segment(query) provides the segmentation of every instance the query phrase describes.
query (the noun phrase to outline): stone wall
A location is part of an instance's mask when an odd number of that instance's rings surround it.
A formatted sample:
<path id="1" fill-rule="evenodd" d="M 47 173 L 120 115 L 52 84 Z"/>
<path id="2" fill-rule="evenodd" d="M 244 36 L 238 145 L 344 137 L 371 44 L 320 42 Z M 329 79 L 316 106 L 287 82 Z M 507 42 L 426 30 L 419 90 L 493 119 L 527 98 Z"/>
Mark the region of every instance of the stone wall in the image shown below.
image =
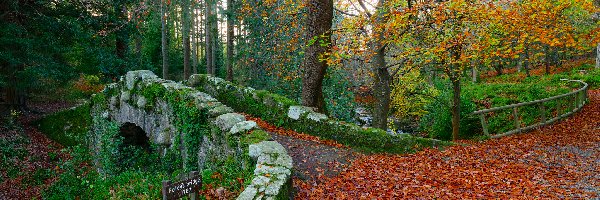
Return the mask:
<path id="1" fill-rule="evenodd" d="M 95 163 L 101 173 L 111 173 L 108 169 L 116 161 L 105 155 L 117 152 L 117 145 L 113 145 L 117 140 L 118 127 L 126 123 L 132 123 L 140 127 L 146 134 L 150 142 L 163 157 L 173 156 L 169 160 L 173 160 L 174 168 L 181 168 L 185 171 L 208 169 L 216 167 L 212 165 L 232 158 L 239 162 L 242 169 L 255 168 L 257 184 L 250 186 L 261 190 L 260 184 L 278 185 L 276 192 L 269 186 L 269 194 L 264 197 L 281 195 L 278 190 L 291 187 L 290 182 L 291 159 L 278 143 L 272 141 L 261 142 L 269 138 L 254 136 L 261 133 L 255 122 L 246 120 L 245 116 L 234 112 L 231 108 L 221 103 L 216 99 L 207 94 L 190 87 L 168 80 L 161 79 L 148 70 L 128 72 L 119 82 L 108 85 L 103 92 L 93 96 L 91 114 L 93 123 L 89 141 L 91 149 L 97 154 Z M 263 180 L 264 174 L 270 172 L 263 169 L 261 164 L 284 167 L 287 171 L 276 176 L 280 181 L 276 181 L 270 184 L 270 180 Z M 270 158 L 279 158 L 271 162 Z M 281 158 L 286 161 L 282 165 Z M 260 148 L 266 144 L 266 148 Z"/>
<path id="2" fill-rule="evenodd" d="M 345 145 L 357 148 L 365 151 L 372 152 L 402 153 L 411 152 L 428 147 L 435 147 L 449 145 L 450 143 L 437 140 L 418 137 L 407 135 L 393 135 L 387 134 L 384 130 L 372 128 L 363 128 L 354 124 L 336 120 L 329 117 L 321 113 L 315 112 L 313 108 L 301 106 L 296 102 L 285 97 L 262 90 L 256 90 L 252 88 L 240 86 L 216 77 L 200 74 L 195 74 L 190 77 L 186 84 L 199 90 L 207 93 L 215 97 L 221 102 L 232 108 L 238 112 L 243 112 L 260 118 L 275 125 L 316 136 L 337 141 Z"/>

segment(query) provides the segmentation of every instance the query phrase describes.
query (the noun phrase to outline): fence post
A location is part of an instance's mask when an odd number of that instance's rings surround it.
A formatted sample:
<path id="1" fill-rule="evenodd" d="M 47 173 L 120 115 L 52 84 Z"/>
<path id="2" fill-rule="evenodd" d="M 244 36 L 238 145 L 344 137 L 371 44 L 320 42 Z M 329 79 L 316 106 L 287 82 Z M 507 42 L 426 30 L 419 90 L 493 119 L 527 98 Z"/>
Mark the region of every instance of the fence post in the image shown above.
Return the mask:
<path id="1" fill-rule="evenodd" d="M 193 200 L 197 200 L 197 196 L 198 196 L 197 192 L 192 192 L 190 195 L 190 199 Z M 195 177 L 198 176 L 198 172 L 196 171 L 191 171 L 189 174 L 189 178 Z"/>
<path id="2" fill-rule="evenodd" d="M 544 102 L 541 102 L 540 104 L 541 120 L 542 125 L 545 125 L 546 123 L 546 111 L 545 107 Z"/>
<path id="3" fill-rule="evenodd" d="M 163 180 L 162 183 L 162 198 L 163 200 L 167 200 L 167 189 L 171 183 L 171 181 L 169 180 Z"/>
<path id="4" fill-rule="evenodd" d="M 521 131 L 520 124 L 518 114 L 517 108 L 518 109 L 515 105 L 515 107 L 513 107 L 513 114 L 515 121 L 515 125 L 516 131 L 517 129 L 520 133 Z"/>
<path id="5" fill-rule="evenodd" d="M 485 113 L 480 113 L 480 118 L 483 129 L 483 131 L 486 136 L 490 136 L 488 130 L 487 123 L 485 117 Z"/>

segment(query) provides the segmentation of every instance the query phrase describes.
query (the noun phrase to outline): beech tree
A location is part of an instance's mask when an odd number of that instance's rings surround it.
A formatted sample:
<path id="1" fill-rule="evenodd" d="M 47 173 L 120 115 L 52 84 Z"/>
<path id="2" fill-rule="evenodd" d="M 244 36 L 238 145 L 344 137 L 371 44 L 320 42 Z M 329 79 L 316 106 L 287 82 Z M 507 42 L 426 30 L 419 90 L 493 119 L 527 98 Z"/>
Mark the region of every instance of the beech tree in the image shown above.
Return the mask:
<path id="1" fill-rule="evenodd" d="M 306 32 L 305 36 L 308 40 L 303 64 L 304 70 L 302 82 L 302 105 L 317 108 L 318 111 L 322 112 L 326 111 L 322 88 L 324 76 L 327 68 L 327 61 L 331 45 L 331 30 L 333 15 L 333 0 L 310 0 L 307 4 L 308 13 L 306 20 Z"/>

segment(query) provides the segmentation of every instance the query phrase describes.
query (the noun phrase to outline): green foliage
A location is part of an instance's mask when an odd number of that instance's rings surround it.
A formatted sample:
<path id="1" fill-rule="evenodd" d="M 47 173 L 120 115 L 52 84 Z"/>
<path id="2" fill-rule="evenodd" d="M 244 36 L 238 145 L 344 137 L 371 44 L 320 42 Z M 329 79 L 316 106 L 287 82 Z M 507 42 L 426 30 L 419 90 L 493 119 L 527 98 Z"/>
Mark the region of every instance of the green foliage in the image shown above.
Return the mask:
<path id="1" fill-rule="evenodd" d="M 248 134 L 244 134 L 240 139 L 241 144 L 243 144 L 243 146 L 248 146 L 248 145 L 257 143 L 271 139 L 271 137 L 267 132 L 260 130 L 254 130 Z"/>
<path id="2" fill-rule="evenodd" d="M 20 166 L 18 160 L 19 160 L 25 157 L 29 154 L 28 150 L 23 147 L 27 144 L 31 142 L 28 138 L 23 135 L 16 133 L 7 137 L 0 138 L 0 167 L 1 171 L 6 171 L 6 177 L 0 173 L 0 180 L 7 178 L 14 178 L 21 175 L 21 168 L 24 166 Z"/>
<path id="3" fill-rule="evenodd" d="M 214 169 L 207 169 L 202 171 L 203 183 L 203 189 L 207 189 L 209 187 L 221 186 L 230 191 L 235 193 L 239 193 L 243 190 L 244 186 L 249 185 L 253 177 L 254 171 L 254 167 L 246 167 L 246 169 L 240 167 L 240 165 L 245 166 L 255 166 L 256 163 L 246 154 L 244 159 L 242 159 L 245 163 L 241 163 L 236 159 L 230 157 L 227 159 L 214 163 L 215 167 Z"/>
<path id="4" fill-rule="evenodd" d="M 40 130 L 51 139 L 65 146 L 73 146 L 84 143 L 88 130 L 90 123 L 91 125 L 90 105 L 89 103 L 85 103 L 80 106 L 51 114 L 36 122 Z"/>
<path id="5" fill-rule="evenodd" d="M 421 118 L 420 125 L 421 131 L 428 133 L 430 137 L 443 140 L 452 140 L 452 114 L 451 110 L 452 104 L 452 91 L 447 83 L 443 82 L 437 82 L 436 87 L 441 93 L 429 104 L 425 108 L 427 114 Z M 479 120 L 476 116 L 471 115 L 472 112 L 476 111 L 476 107 L 466 92 L 462 92 L 460 100 L 460 119 L 459 138 L 466 139 L 470 139 L 477 136 L 481 133 L 481 127 Z"/>
<path id="6" fill-rule="evenodd" d="M 428 113 L 425 108 L 432 100 L 435 97 L 439 94 L 439 91 L 435 88 L 426 83 L 426 79 L 420 75 L 419 70 L 412 70 L 402 76 L 398 77 L 394 80 L 394 85 L 391 92 L 391 103 L 392 111 L 397 118 L 419 118 Z"/>

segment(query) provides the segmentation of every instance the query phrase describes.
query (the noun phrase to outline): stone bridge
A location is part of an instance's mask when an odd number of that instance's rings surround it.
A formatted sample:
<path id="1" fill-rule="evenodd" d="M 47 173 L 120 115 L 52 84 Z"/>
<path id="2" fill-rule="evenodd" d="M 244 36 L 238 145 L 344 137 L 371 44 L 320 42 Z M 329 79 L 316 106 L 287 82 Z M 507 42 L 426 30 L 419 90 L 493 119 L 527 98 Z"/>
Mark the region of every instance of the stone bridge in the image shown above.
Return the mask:
<path id="1" fill-rule="evenodd" d="M 167 162 L 172 168 L 187 171 L 217 168 L 214 164 L 233 159 L 243 169 L 254 168 L 254 176 L 251 183 L 237 199 L 274 198 L 290 198 L 292 159 L 281 145 L 274 141 L 269 141 L 269 135 L 258 128 L 255 122 L 246 120 L 245 116 L 238 113 L 211 96 L 188 86 L 168 80 L 160 79 L 150 71 L 129 71 L 118 83 L 109 84 L 103 92 L 92 97 L 92 112 L 93 126 L 89 142 L 94 153 L 95 163 L 99 172 L 107 174 L 113 173 L 118 162 L 115 158 L 119 153 L 121 144 L 134 145 L 159 153 L 162 162 Z"/>

